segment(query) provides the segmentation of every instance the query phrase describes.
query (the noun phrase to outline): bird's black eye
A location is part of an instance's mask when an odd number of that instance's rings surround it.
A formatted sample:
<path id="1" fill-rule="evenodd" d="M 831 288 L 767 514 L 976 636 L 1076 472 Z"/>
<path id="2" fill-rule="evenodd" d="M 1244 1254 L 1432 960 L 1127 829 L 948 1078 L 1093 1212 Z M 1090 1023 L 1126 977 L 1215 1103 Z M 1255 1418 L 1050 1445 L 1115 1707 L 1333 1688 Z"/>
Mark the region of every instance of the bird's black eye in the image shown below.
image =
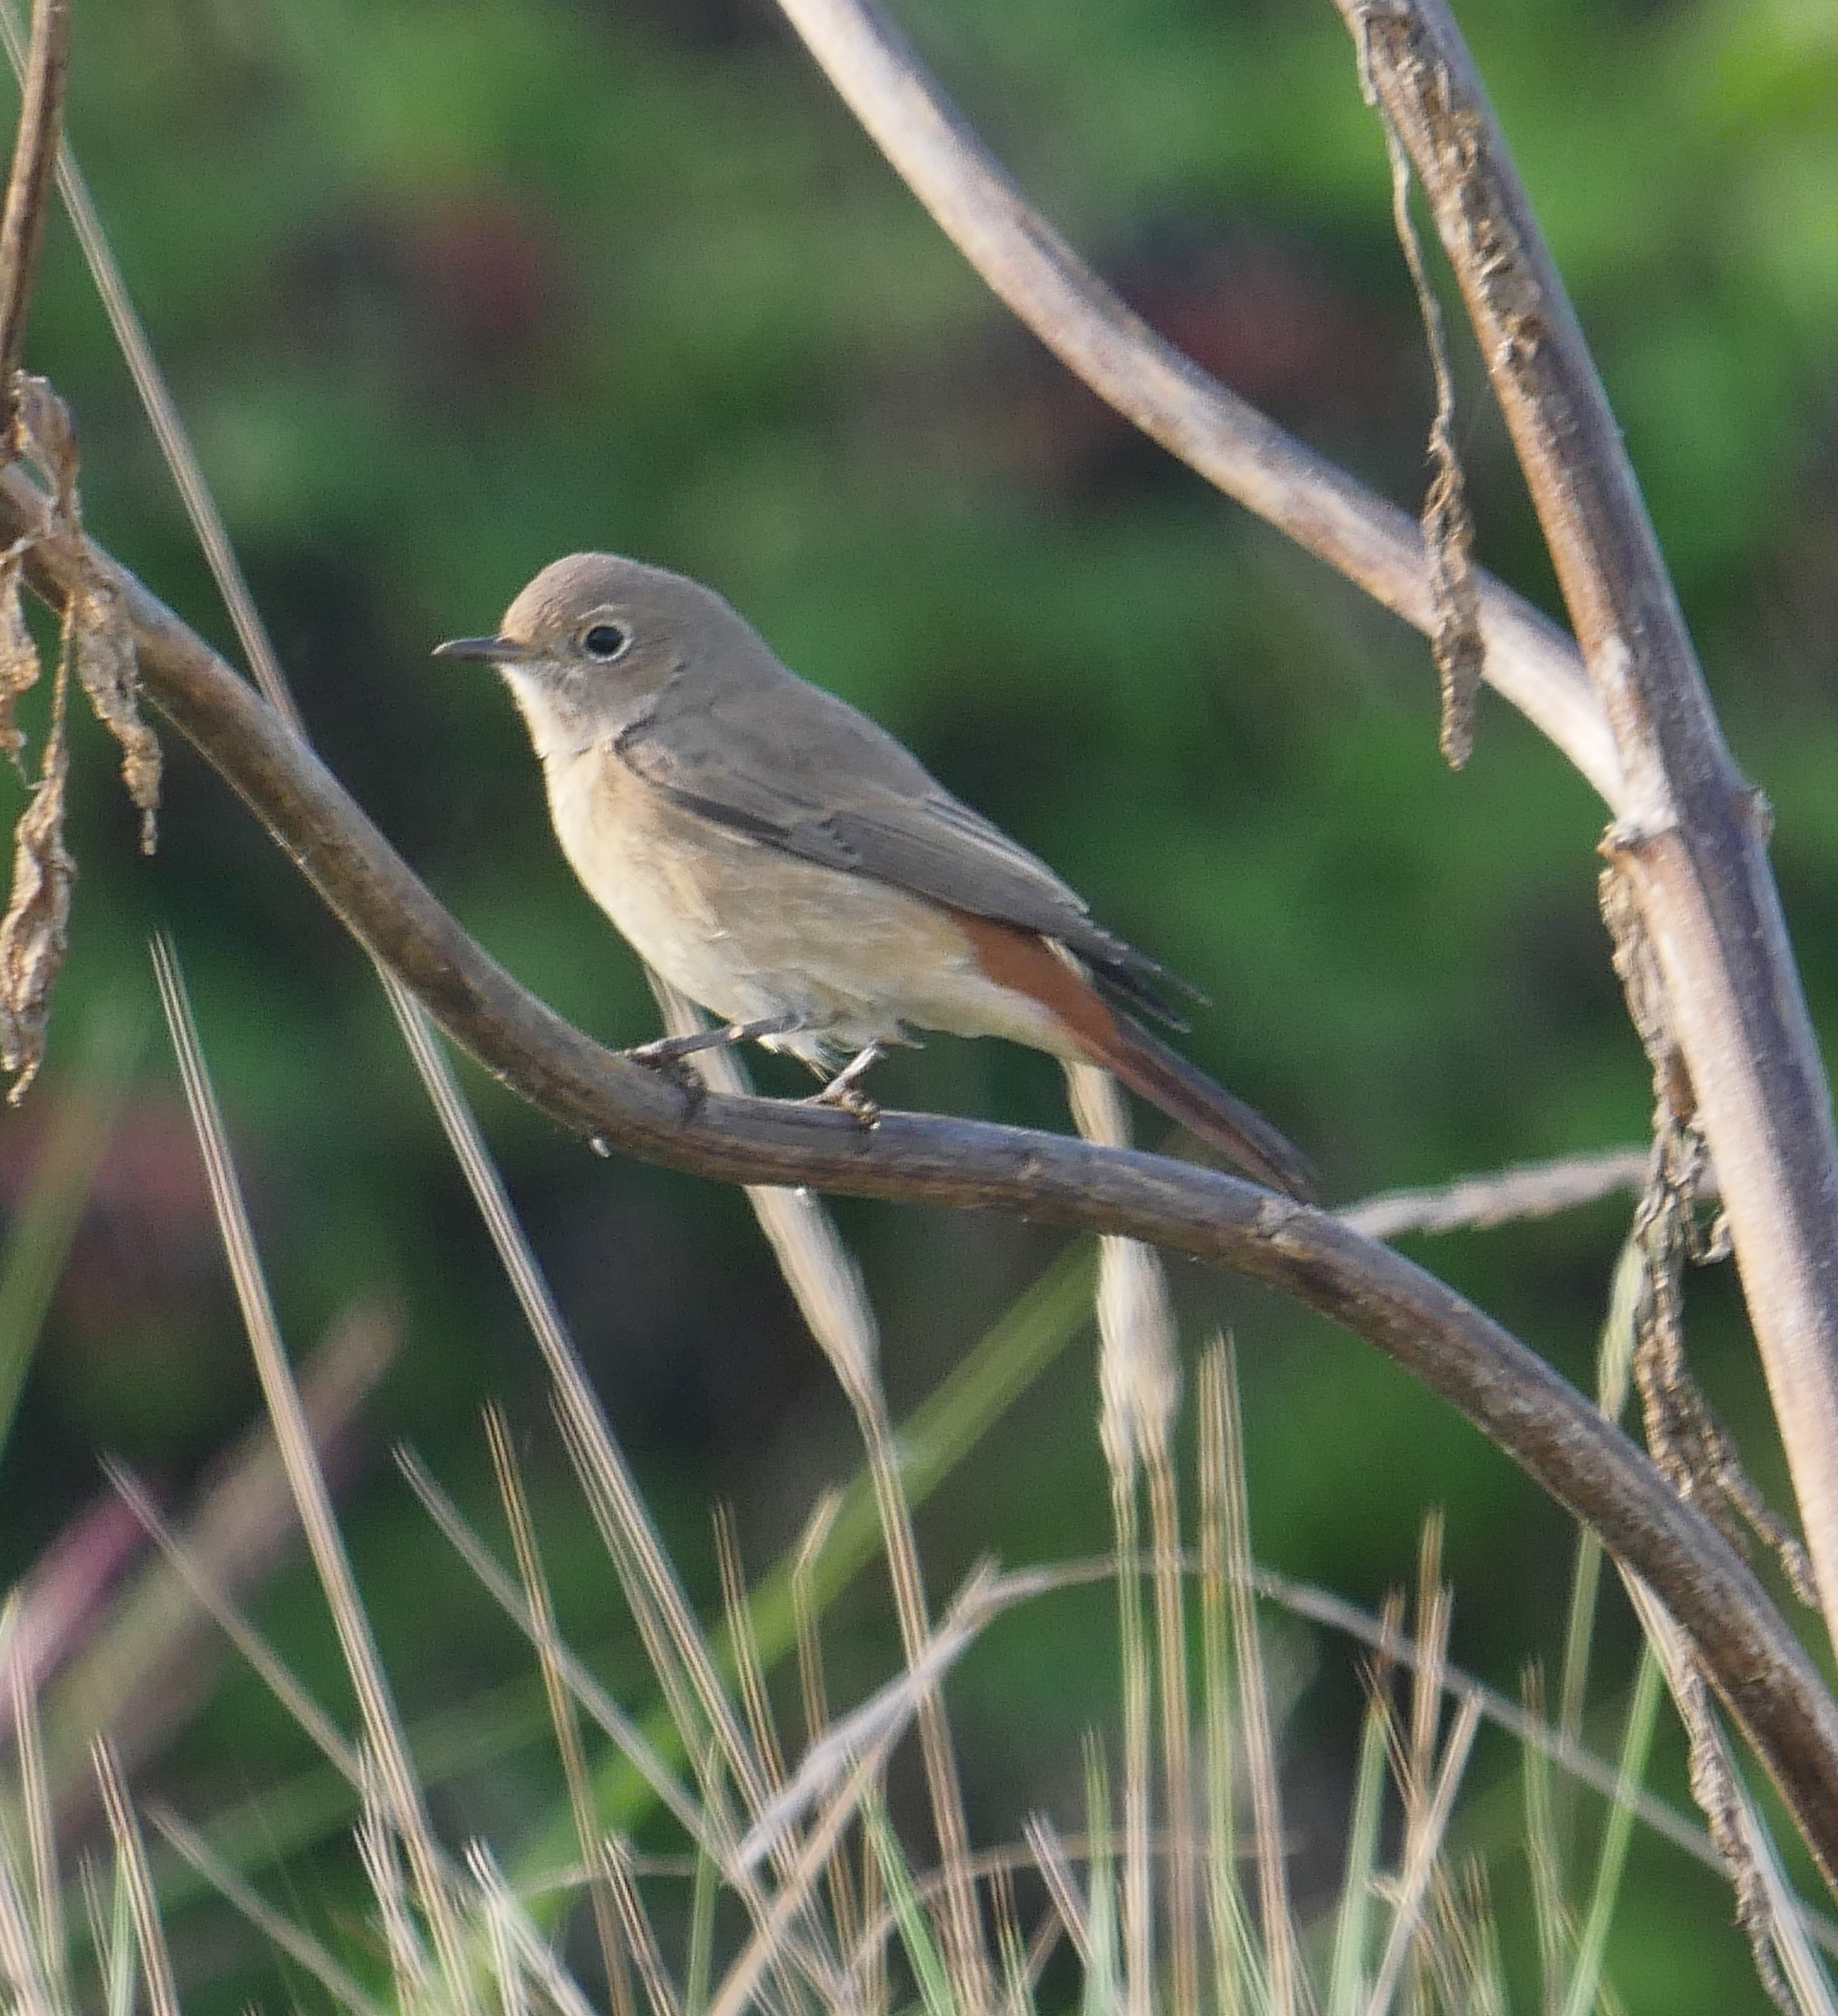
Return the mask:
<path id="1" fill-rule="evenodd" d="M 610 621 L 594 624 L 583 633 L 580 641 L 584 651 L 593 658 L 606 663 L 617 660 L 629 649 L 631 640 L 631 633 L 621 625 Z"/>

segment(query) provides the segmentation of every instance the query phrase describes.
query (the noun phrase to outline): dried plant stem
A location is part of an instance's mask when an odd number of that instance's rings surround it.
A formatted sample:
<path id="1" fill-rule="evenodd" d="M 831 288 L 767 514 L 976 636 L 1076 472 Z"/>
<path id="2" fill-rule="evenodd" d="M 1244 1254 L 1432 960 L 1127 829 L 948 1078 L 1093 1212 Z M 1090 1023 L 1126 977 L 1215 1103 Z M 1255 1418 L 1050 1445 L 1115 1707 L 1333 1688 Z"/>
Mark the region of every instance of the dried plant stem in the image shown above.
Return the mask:
<path id="1" fill-rule="evenodd" d="M 1470 1700 L 1461 1708 L 1443 1750 L 1440 1770 L 1422 1815 L 1420 1824 L 1412 1829 L 1390 1930 L 1366 2007 L 1367 2016 L 1387 2016 L 1400 1974 L 1420 1928 L 1425 1902 L 1437 1868 L 1453 1804 L 1480 1721 L 1480 1705 Z"/>
<path id="2" fill-rule="evenodd" d="M 821 1610 L 815 1568 L 836 1522 L 842 1496 L 834 1490 L 824 1492 L 814 1508 L 793 1556 L 789 1580 L 807 1752 L 815 1751 L 829 1734 L 831 1724 L 818 1623 Z M 864 1915 L 857 1898 L 847 1856 L 833 1856 L 826 1874 L 832 1918 L 840 1948 L 845 1954 L 858 1949 Z M 871 1985 L 864 1988 L 862 2000 L 871 2009 L 877 2005 Z"/>
<path id="3" fill-rule="evenodd" d="M 1149 2016 L 1154 1982 L 1153 1895 L 1150 1847 L 1152 1772 L 1150 1742 L 1150 1660 L 1142 1604 L 1137 1486 L 1134 1464 L 1110 1463 L 1113 1525 L 1116 1542 L 1121 1697 L 1124 1836 L 1122 1908 L 1124 2010 L 1126 2016 Z"/>
<path id="4" fill-rule="evenodd" d="M 69 63 L 71 0 L 35 0 L 23 74 L 20 123 L 0 225 L 0 439 L 8 452 L 18 452 L 19 392 L 16 379 L 61 134 L 62 109 Z"/>
<path id="5" fill-rule="evenodd" d="M 180 2007 L 171 1962 L 160 1924 L 155 1890 L 144 1843 L 118 1762 L 106 1738 L 98 1738 L 93 1748 L 94 1763 L 117 1855 L 118 1872 L 127 1894 L 152 2016 L 179 2016 Z"/>
<path id="6" fill-rule="evenodd" d="M 1229 1349 L 1214 1348 L 1203 1362 L 1200 1401 L 1202 1464 L 1220 1481 L 1219 1517 L 1227 1562 L 1243 1758 L 1250 1788 L 1271 2016 L 1293 2016 L 1307 1986 L 1289 1896 L 1282 1831 L 1278 1773 L 1251 1579 L 1248 1504 L 1234 1362 Z"/>
<path id="7" fill-rule="evenodd" d="M 21 1615 L 18 1597 L 9 1600 L 5 1638 L 10 1655 L 5 1659 L 20 1786 L 15 1812 L 23 1824 L 32 1882 L 33 1920 L 23 1945 L 32 1975 L 44 1989 L 47 2010 L 64 2010 L 72 2006 L 67 1975 L 68 1941 L 56 1852 L 56 1818 L 52 1803 L 33 1680 L 34 1664 L 28 1649 L 9 1642 Z M 27 1977 L 16 1967 L 13 1975 L 16 1982 Z"/>
<path id="8" fill-rule="evenodd" d="M 1180 1388 L 1174 1326 L 1160 1255 L 1139 1242 L 1108 1237 L 1101 1242 L 1096 1308 L 1100 1342 L 1101 1442 L 1110 1479 L 1117 1553 L 1123 1703 L 1124 1852 L 1122 1918 L 1125 2008 L 1128 2016 L 1149 2016 L 1155 1989 L 1154 1892 L 1150 1849 L 1153 1773 L 1150 1739 L 1151 1655 L 1143 1609 L 1139 1542 L 1141 1477 L 1146 1467 L 1167 1475 Z M 1089 1065 L 1065 1066 L 1070 1107 L 1081 1137 L 1098 1144 L 1126 1148 L 1131 1143 L 1128 1117 L 1119 1087 L 1108 1073 Z M 1177 2009 L 1191 2010 L 1197 1996 L 1196 1961 L 1189 1923 Z M 1171 1651 L 1164 1635 L 1164 1661 Z"/>
<path id="9" fill-rule="evenodd" d="M 755 1749 L 761 1761 L 767 1784 L 775 1801 L 783 1791 L 786 1775 L 784 1756 L 767 1694 L 757 1637 L 753 1625 L 738 1534 L 730 1507 L 718 1505 L 714 1515 L 714 1542 L 725 1622 L 739 1687 Z"/>
<path id="10" fill-rule="evenodd" d="M 1622 1577 L 1686 1729 L 1692 1751 L 1691 1772 L 1694 1795 L 1704 1808 L 1727 1870 L 1736 1885 L 1738 1917 L 1750 1940 L 1759 1975 L 1782 2007 L 1813 2016 L 1830 2016 L 1835 2005 L 1832 1987 L 1812 1949 L 1806 1912 L 1788 1884 L 1766 1821 L 1744 1786 L 1683 1634 L 1638 1578 Z"/>
<path id="11" fill-rule="evenodd" d="M 1407 1870 L 1422 1862 L 1428 1872 L 1427 1884 L 1412 1907 L 1416 1918 L 1409 1938 L 1409 2005 L 1415 2016 L 1427 2016 L 1429 1976 L 1441 1957 L 1430 1917 L 1430 1893 L 1441 1887 L 1439 1841 L 1425 1849 L 1419 1836 L 1435 1825 L 1432 1816 L 1437 1735 L 1445 1697 L 1444 1679 L 1453 1596 L 1441 1578 L 1442 1525 L 1441 1514 L 1433 1511 L 1423 1519 L 1419 1556 L 1416 1636 L 1420 1659 L 1412 1669 L 1408 1731 L 1394 1732 L 1394 1773 L 1402 1789 L 1405 1812 L 1404 1860 Z M 1398 1906 L 1401 1917 L 1406 1907 L 1401 1897 Z"/>
<path id="12" fill-rule="evenodd" d="M 675 1817 L 687 1836 L 731 1875 L 736 1867 L 733 1839 L 723 1816 L 699 1809 L 638 1725 L 620 1708 L 562 1640 L 552 1637 L 545 1650 L 567 1684 L 570 1694 L 632 1763 L 661 1806 Z M 476 1579 L 534 1645 L 542 1636 L 545 1624 L 531 1610 L 525 1594 L 468 1528 L 452 1502 L 412 1453 L 398 1449 L 397 1460 L 406 1480 L 438 1530 L 449 1540 Z"/>
<path id="13" fill-rule="evenodd" d="M 806 1836 L 766 1918 L 725 1980 L 708 2016 L 739 2016 L 753 2003 L 757 1982 L 795 1914 L 807 1909 L 830 1857 L 835 1854 L 844 1831 L 859 1811 L 872 1803 L 874 1790 L 904 1721 L 870 1743 Z M 916 1667 L 926 1662 L 923 1651 L 908 1662 Z M 948 1618 L 943 1631 L 951 1631 L 958 1619 Z M 838 2007 L 851 2006 L 838 1996 Z"/>
<path id="14" fill-rule="evenodd" d="M 286 1913 L 272 1907 L 236 1871 L 212 1852 L 207 1843 L 174 1811 L 156 1807 L 148 1814 L 154 1828 L 194 1871 L 302 1970 L 318 1981 L 337 2005 L 353 2016 L 386 2016 L 386 2011 L 320 1944 L 308 1936 Z"/>
<path id="15" fill-rule="evenodd" d="M 1146 1462 L 1153 1553 L 1167 1828 L 1170 1839 L 1167 1881 L 1171 1970 L 1168 2004 L 1176 2016 L 1198 2016 L 1200 2007 L 1198 1870 L 1196 1844 L 1185 1589 L 1181 1557 L 1182 1531 L 1178 1486 L 1169 1450 L 1164 1445 L 1151 1453 Z"/>
<path id="16" fill-rule="evenodd" d="M 652 2016 L 681 2016 L 681 2009 L 663 1956 L 631 1875 L 629 1852 L 622 1841 L 610 1839 L 604 1845 L 602 1859 L 609 1870 L 612 1890 L 627 1940 L 635 1956 Z"/>
<path id="17" fill-rule="evenodd" d="M 945 1883 L 944 1949 L 966 2016 L 993 2007 L 994 1985 L 989 1975 L 970 1864 L 969 1845 L 955 1757 L 940 1696 L 931 1690 L 919 1705 L 919 1731 Z M 900 1477 L 897 1449 L 884 1406 L 877 1406 L 861 1422 L 887 1549 L 889 1568 L 905 1655 L 909 1666 L 918 1666 L 930 1634 L 916 1539 Z"/>
<path id="18" fill-rule="evenodd" d="M 1342 1222 L 1369 1237 L 1388 1241 L 1409 1233 L 1443 1233 L 1461 1229 L 1484 1229 L 1517 1221 L 1536 1219 L 1592 1204 L 1620 1193 L 1638 1193 L 1648 1181 L 1651 1148 L 1644 1144 L 1564 1157 L 1458 1179 L 1445 1185 L 1377 1194 L 1336 1212 Z"/>
<path id="19" fill-rule="evenodd" d="M 105 1463 L 105 1474 L 163 1556 L 169 1571 L 199 1607 L 211 1618 L 300 1730 L 354 1790 L 361 1787 L 364 1772 L 361 1753 L 244 1617 L 206 1565 L 194 1535 L 183 1540 L 169 1528 L 150 1495 L 134 1474 L 117 1463 Z M 93 1726 L 100 1717 L 85 1717 Z"/>
<path id="20" fill-rule="evenodd" d="M 1720 1179 L 1744 1290 L 1786 1453 L 1829 1629 L 1838 1626 L 1838 1151 L 1826 1082 L 1766 854 L 1768 816 L 1725 745 L 1624 446 L 1567 297 L 1455 20 L 1441 0 L 1338 0 L 1375 87 L 1421 178 L 1530 487 L 1592 682 L 1614 737 L 1624 786 L 1605 848 L 1631 883 L 1665 981 L 1669 1010 Z"/>
<path id="21" fill-rule="evenodd" d="M 634 2006 L 625 1948 L 606 1870 L 576 1705 L 554 1651 L 560 1634 L 508 1422 L 495 1405 L 487 1408 L 485 1420 L 493 1467 L 511 1532 L 524 1598 L 537 1632 L 534 1640 L 582 1865 L 587 1872 L 592 1910 L 613 2016 L 633 2016 Z"/>

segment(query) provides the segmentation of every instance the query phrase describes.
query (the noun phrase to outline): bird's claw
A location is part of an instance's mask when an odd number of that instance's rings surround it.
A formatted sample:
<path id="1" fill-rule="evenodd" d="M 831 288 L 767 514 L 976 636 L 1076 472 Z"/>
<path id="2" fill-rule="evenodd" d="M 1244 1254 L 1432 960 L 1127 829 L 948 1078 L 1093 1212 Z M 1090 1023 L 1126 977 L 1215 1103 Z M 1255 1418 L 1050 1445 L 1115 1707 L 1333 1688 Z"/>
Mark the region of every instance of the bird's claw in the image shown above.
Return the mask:
<path id="1" fill-rule="evenodd" d="M 832 1085 L 805 1097 L 799 1103 L 831 1108 L 847 1113 L 865 1130 L 871 1130 L 879 1124 L 884 1109 L 854 1085 Z"/>
<path id="2" fill-rule="evenodd" d="M 673 1039 L 667 1038 L 627 1049 L 620 1053 L 624 1060 L 638 1065 L 667 1081 L 684 1094 L 692 1115 L 700 1107 L 708 1096 L 708 1085 L 689 1058 L 673 1046 Z"/>

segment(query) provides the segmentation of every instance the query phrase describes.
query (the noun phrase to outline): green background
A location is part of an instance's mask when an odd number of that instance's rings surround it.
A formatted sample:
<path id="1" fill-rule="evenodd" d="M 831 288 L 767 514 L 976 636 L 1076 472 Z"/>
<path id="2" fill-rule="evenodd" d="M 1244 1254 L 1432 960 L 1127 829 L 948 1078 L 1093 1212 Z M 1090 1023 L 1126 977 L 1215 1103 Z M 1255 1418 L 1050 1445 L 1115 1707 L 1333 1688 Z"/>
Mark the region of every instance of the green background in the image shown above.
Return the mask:
<path id="1" fill-rule="evenodd" d="M 1638 1139 L 1649 1104 L 1594 904 L 1601 808 L 1562 759 L 1497 700 L 1484 701 L 1477 754 L 1451 775 L 1436 750 L 1434 679 L 1421 640 L 1135 437 L 1013 325 L 894 177 L 764 0 L 101 0 L 78 10 L 70 131 L 311 725 L 328 761 L 481 942 L 564 1014 L 615 1043 L 654 1033 L 636 964 L 574 887 L 507 697 L 478 668 L 429 662 L 430 647 L 490 627 L 538 567 L 584 546 L 635 553 L 705 578 L 751 616 L 789 663 L 872 711 L 952 787 L 1053 862 L 1111 924 L 1212 995 L 1189 1048 L 1307 1150 L 1329 1195 Z M 1807 0 L 1489 0 L 1462 9 L 1477 56 L 1591 337 L 1739 759 L 1778 821 L 1774 855 L 1816 1018 L 1838 1013 L 1838 16 Z M 379 1292 L 401 1311 L 401 1355 L 346 1459 L 360 1570 L 407 1701 L 433 1713 L 520 1669 L 482 1598 L 442 1557 L 383 1456 L 407 1438 L 469 1499 L 487 1489 L 477 1409 L 501 1399 L 522 1435 L 567 1583 L 590 1643 L 607 1634 L 535 1361 L 363 959 L 204 765 L 171 734 L 162 844 L 143 863 L 100 732 L 77 729 L 73 839 L 82 865 L 50 1064 L 20 1114 L 0 1118 L 0 1198 L 16 1204 L 47 1118 L 82 1071 L 97 1015 L 149 1012 L 149 930 L 172 930 L 197 1001 L 291 1341 Z M 1423 482 L 1429 373 L 1392 233 L 1385 152 L 1333 10 L 1268 0 L 906 0 L 899 17 L 984 135 L 1048 215 L 1164 332 L 1300 434 L 1414 509 Z M 705 1507 L 735 1504 L 750 1561 L 763 1566 L 795 1537 L 814 1496 L 855 1467 L 845 1413 L 736 1194 L 619 1161 L 599 1162 L 466 1067 L 535 1247 L 698 1592 L 712 1590 Z M 1510 1689 L 1521 1662 L 1556 1657 L 1571 1541 L 1503 1460 L 1400 1373 L 1317 1321 L 1224 1276 L 1177 1277 L 1186 1337 L 1236 1334 L 1261 1554 L 1367 1602 L 1408 1574 L 1425 1507 L 1445 1506 L 1458 1656 Z M 179 1495 L 255 1399 L 161 1038 L 151 1031 L 0 1472 L 0 1551 L 21 1571 L 99 1489 L 95 1456 L 116 1450 Z M 1011 1836 L 1030 1805 L 1077 1810 L 1077 1733 L 1115 1716 L 1102 1593 L 1063 1598 L 995 1635 L 962 1676 L 962 1741 L 980 1834 Z M 231 643 L 72 243 L 54 225 L 27 348 L 77 410 L 93 533 L 203 631 Z M 1088 1345 L 1081 1343 L 927 1510 L 922 1522 L 936 1589 L 987 1549 L 1010 1562 L 1101 1547 L 1107 1527 Z M 847 1204 L 838 1215 L 863 1257 L 898 1412 L 930 1391 L 1060 1242 L 1003 1219 Z M 1423 1256 L 1581 1381 L 1625 1208 L 1440 1243 Z M 1610 1964 L 1631 2007 L 1761 2007 L 1725 1892 L 1666 1849 L 1638 1848 Z M 1297 1882 L 1304 1899 L 1333 1881 L 1357 1697 L 1346 1648 L 1290 1638 Z M 152 1777 L 192 1813 L 291 1773 L 303 1748 L 235 1672 Z M 1044 1059 L 940 1038 L 874 1089 L 890 1103 L 1066 1125 L 1056 1068 Z M 1528 505 L 1463 337 L 1459 433 L 1483 558 L 1559 612 Z M 1732 1283 L 1692 1283 L 1692 1337 L 1705 1382 L 1778 1503 L 1784 1487 Z M 539 1746 L 469 1772 L 447 1798 L 453 1828 L 511 1845 L 552 1809 Z M 336 1700 L 331 1649 L 304 1570 L 283 1574 L 261 1614 Z M 884 1598 L 865 1580 L 838 1622 L 838 1685 L 869 1684 L 888 1658 Z M 1505 1791 L 1469 1820 L 1510 1916 L 1522 1869 Z M 236 1939 L 200 1936 L 200 1996 L 249 1992 L 253 1960 Z M 347 1880 L 302 1848 L 289 1859 L 296 1906 L 313 1917 Z M 1632 1640 L 1618 1609 L 1605 1624 L 1602 1741 Z M 1510 1759 L 1482 1746 L 1475 1784 L 1505 1786 Z"/>

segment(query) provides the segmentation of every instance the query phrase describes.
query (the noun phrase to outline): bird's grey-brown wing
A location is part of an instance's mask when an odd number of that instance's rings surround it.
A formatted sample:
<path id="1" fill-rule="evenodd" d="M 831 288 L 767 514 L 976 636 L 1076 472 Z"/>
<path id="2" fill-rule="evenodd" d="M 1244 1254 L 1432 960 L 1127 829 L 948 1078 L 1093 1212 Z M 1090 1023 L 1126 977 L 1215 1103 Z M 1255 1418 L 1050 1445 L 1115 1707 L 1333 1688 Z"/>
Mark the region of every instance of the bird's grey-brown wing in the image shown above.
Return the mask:
<path id="1" fill-rule="evenodd" d="M 1035 856 L 953 797 L 892 736 L 847 704 L 773 663 L 774 677 L 757 677 L 715 692 L 665 687 L 653 711 L 619 736 L 614 753 L 631 771 L 681 805 L 771 845 L 843 872 L 872 877 L 939 902 L 1059 939 L 1142 1004 L 1166 1014 L 1154 982 L 1167 979 L 1154 962 L 1093 923 L 1082 899 Z"/>

